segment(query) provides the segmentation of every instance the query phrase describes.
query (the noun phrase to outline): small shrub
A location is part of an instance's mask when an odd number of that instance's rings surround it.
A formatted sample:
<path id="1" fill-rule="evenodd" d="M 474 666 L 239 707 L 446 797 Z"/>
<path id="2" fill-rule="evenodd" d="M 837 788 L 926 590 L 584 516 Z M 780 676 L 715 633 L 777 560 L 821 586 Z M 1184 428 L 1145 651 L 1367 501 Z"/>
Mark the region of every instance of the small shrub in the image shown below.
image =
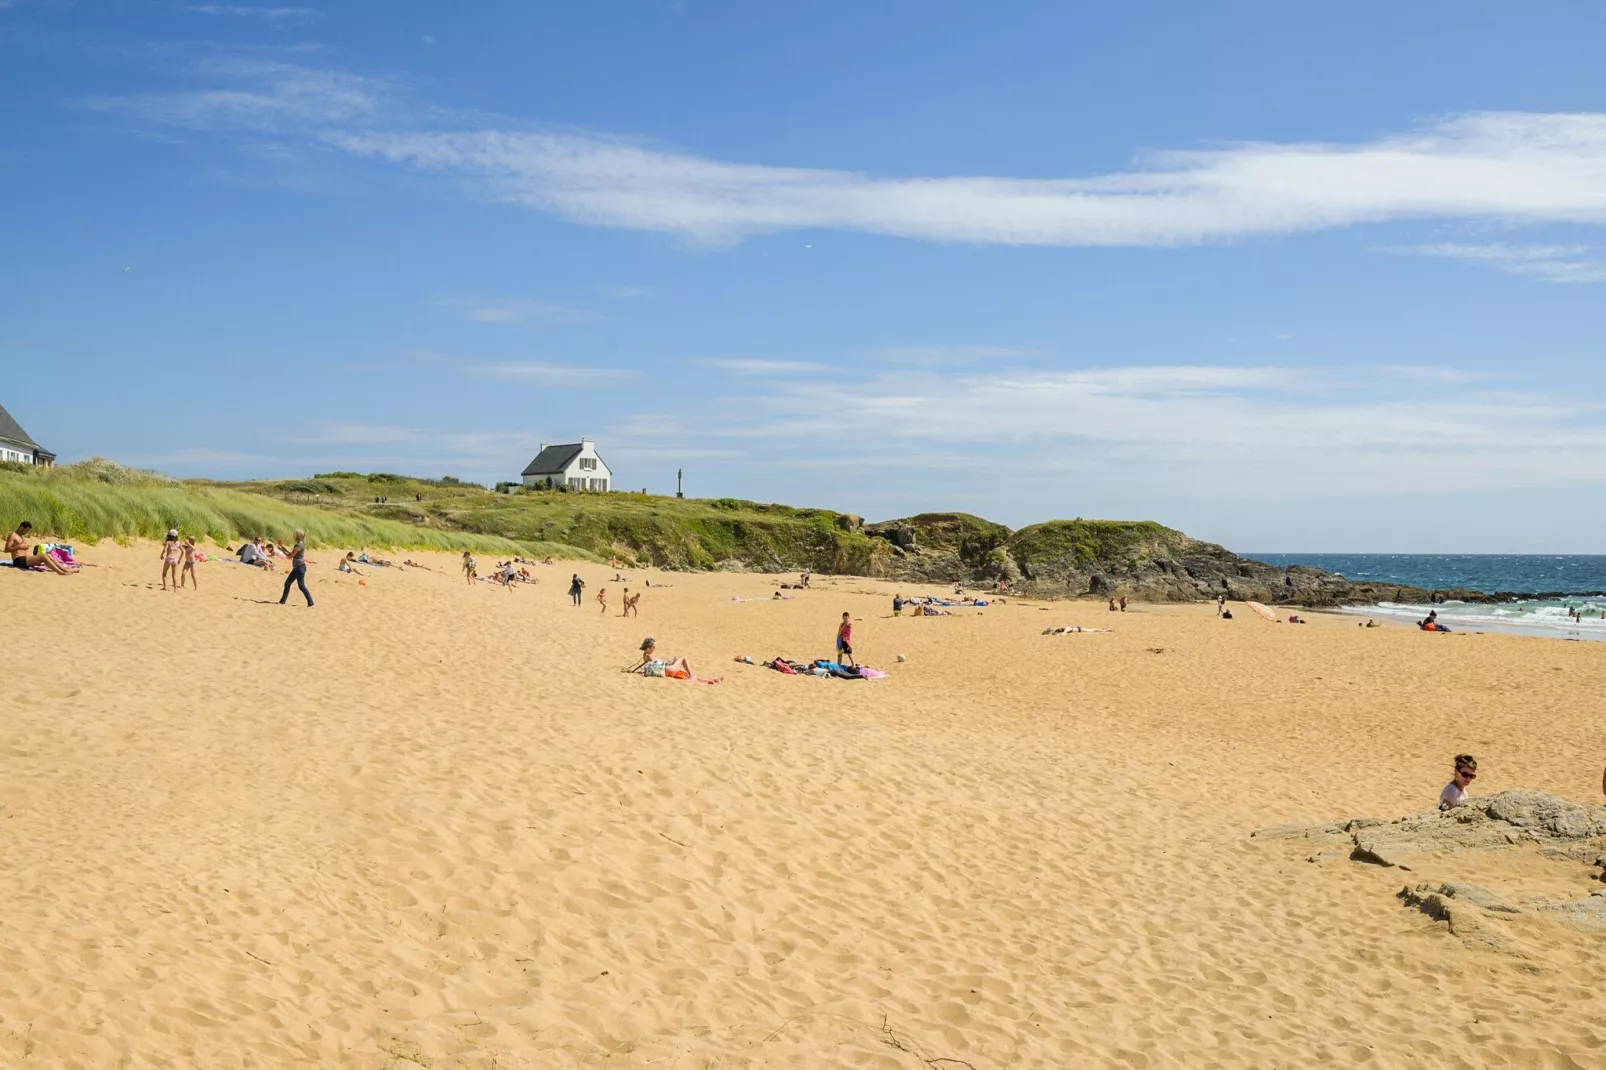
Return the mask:
<path id="1" fill-rule="evenodd" d="M 379 473 L 370 473 L 366 478 L 369 483 L 402 483 L 407 481 L 407 477 L 398 474 L 381 472 Z"/>
<path id="2" fill-rule="evenodd" d="M 363 478 L 363 474 L 358 472 L 350 471 L 336 471 L 327 473 L 315 474 L 313 478 L 319 480 L 342 479 L 359 479 Z"/>

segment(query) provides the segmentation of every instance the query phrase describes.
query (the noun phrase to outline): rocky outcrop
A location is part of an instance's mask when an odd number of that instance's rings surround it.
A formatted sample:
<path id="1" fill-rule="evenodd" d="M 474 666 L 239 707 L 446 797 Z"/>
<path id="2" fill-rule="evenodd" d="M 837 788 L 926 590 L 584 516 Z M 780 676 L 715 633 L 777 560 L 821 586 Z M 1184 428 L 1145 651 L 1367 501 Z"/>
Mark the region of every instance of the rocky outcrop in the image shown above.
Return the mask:
<path id="1" fill-rule="evenodd" d="M 1406 884 L 1397 894 L 1402 903 L 1446 924 L 1467 946 L 1523 955 L 1521 938 L 1504 924 L 1514 916 L 1527 915 L 1587 931 L 1606 931 L 1606 842 L 1606 807 L 1585 806 L 1543 792 L 1514 790 L 1474 799 L 1456 810 L 1413 815 L 1392 821 L 1362 818 L 1316 826 L 1289 825 L 1256 831 L 1252 838 L 1263 841 L 1292 841 L 1309 850 L 1307 861 L 1319 863 L 1342 859 L 1406 871 L 1454 871 L 1458 878 Z M 1576 874 L 1579 862 L 1597 868 L 1594 888 L 1584 888 L 1579 896 L 1499 894 L 1459 876 L 1480 871 L 1480 857 L 1492 851 L 1526 851 L 1533 853 L 1541 870 L 1550 863 Z M 1546 873 L 1536 885 L 1553 888 L 1558 877 Z"/>
<path id="2" fill-rule="evenodd" d="M 1218 597 L 1316 608 L 1389 602 L 1434 604 L 1452 600 L 1493 604 L 1524 598 L 1561 597 L 1560 592 L 1478 592 L 1461 589 L 1439 590 L 1353 580 L 1315 568 L 1294 565 L 1286 569 L 1239 556 L 1218 545 L 1197 540 L 1153 522 L 1071 520 L 1046 522 L 1015 531 L 967 514 L 923 515 L 863 525 L 863 532 L 892 551 L 875 559 L 878 576 L 915 581 L 991 585 L 1001 582 L 1023 595 L 1042 597 L 1127 597 L 1150 602 L 1212 601 Z"/>

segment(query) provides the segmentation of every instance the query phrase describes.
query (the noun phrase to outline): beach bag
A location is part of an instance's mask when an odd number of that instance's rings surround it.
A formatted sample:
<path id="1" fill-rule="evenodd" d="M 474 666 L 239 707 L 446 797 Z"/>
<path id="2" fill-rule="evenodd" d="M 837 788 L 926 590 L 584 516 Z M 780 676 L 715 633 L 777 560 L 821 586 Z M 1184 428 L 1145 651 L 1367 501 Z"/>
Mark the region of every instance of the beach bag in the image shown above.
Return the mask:
<path id="1" fill-rule="evenodd" d="M 654 660 L 646 663 L 642 669 L 642 675 L 650 677 L 665 677 L 666 663 L 661 660 Z"/>
<path id="2" fill-rule="evenodd" d="M 662 676 L 682 680 L 690 679 L 690 674 L 687 670 L 679 669 L 667 669 L 662 672 Z"/>

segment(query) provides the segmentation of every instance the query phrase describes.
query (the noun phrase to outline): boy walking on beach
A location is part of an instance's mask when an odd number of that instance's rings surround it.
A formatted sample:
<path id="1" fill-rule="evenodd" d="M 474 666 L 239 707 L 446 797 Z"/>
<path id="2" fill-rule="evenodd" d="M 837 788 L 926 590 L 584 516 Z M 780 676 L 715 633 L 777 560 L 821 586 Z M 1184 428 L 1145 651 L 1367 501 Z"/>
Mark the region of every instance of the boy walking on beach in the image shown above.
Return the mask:
<path id="1" fill-rule="evenodd" d="M 852 624 L 849 612 L 844 612 L 837 632 L 835 645 L 838 663 L 856 666 L 851 645 L 852 631 Z"/>

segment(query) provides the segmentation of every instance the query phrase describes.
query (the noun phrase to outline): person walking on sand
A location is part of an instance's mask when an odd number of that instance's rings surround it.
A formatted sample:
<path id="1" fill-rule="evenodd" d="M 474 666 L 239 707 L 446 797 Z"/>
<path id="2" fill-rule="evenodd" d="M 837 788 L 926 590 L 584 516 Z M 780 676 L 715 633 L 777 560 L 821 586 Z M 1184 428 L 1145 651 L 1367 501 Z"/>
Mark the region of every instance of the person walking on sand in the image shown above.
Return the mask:
<path id="1" fill-rule="evenodd" d="M 290 552 L 291 569 L 286 579 L 279 604 L 286 605 L 292 585 L 298 586 L 309 609 L 315 604 L 305 582 L 307 563 L 304 531 L 296 530 L 293 536 L 293 546 Z"/>
<path id="2" fill-rule="evenodd" d="M 1126 596 L 1121 596 L 1119 600 L 1119 611 L 1124 613 L 1127 609 L 1128 602 Z"/>
<path id="3" fill-rule="evenodd" d="M 168 583 L 170 573 L 172 580 L 172 591 L 177 593 L 181 573 L 180 564 L 183 556 L 177 530 L 169 528 L 161 550 L 162 569 L 161 580 L 161 590 L 169 590 Z"/>
<path id="4" fill-rule="evenodd" d="M 1437 809 L 1446 812 L 1465 805 L 1467 800 L 1467 790 L 1477 775 L 1477 763 L 1474 757 L 1468 754 L 1456 755 L 1454 762 L 1455 774 L 1452 781 L 1442 790 Z"/>
<path id="5" fill-rule="evenodd" d="M 577 574 L 572 574 L 571 584 L 569 591 L 573 606 L 577 607 L 581 605 L 583 590 L 585 585 L 583 580 Z"/>
<path id="6" fill-rule="evenodd" d="M 465 550 L 463 554 L 462 568 L 465 574 L 466 581 L 470 586 L 475 582 L 477 575 L 477 563 L 470 551 Z"/>
<path id="7" fill-rule="evenodd" d="M 599 604 L 601 614 L 606 616 L 607 610 L 607 588 L 599 588 L 596 598 Z"/>
<path id="8" fill-rule="evenodd" d="M 1225 597 L 1218 594 L 1217 603 L 1217 616 L 1220 617 L 1224 609 Z"/>
<path id="9" fill-rule="evenodd" d="M 849 612 L 844 612 L 836 634 L 835 646 L 838 662 L 856 666 L 853 650 L 851 645 L 852 633 L 852 624 Z"/>
<path id="10" fill-rule="evenodd" d="M 71 571 L 48 554 L 34 554 L 30 552 L 29 539 L 33 526 L 31 521 L 23 520 L 15 530 L 7 535 L 5 542 L 5 552 L 14 568 L 26 570 L 38 566 L 42 566 L 59 575 L 72 575 Z"/>
<path id="11" fill-rule="evenodd" d="M 184 586 L 186 579 L 198 592 L 198 580 L 195 569 L 196 542 L 193 535 L 186 536 L 181 547 L 183 558 L 180 585 Z"/>

